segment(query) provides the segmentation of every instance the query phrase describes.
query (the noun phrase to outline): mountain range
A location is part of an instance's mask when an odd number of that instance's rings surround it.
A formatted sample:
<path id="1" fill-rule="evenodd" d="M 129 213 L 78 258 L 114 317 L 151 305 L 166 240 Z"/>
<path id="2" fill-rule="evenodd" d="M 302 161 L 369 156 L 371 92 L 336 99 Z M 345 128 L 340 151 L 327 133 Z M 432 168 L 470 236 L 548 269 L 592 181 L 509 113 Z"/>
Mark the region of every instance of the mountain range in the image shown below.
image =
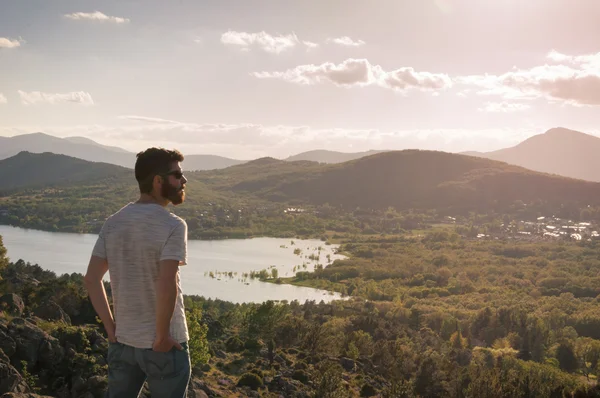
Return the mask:
<path id="1" fill-rule="evenodd" d="M 43 133 L 34 133 L 8 137 L 0 137 L 0 159 L 5 159 L 24 151 L 34 153 L 40 153 L 47 152 L 75 157 L 92 162 L 103 162 L 130 168 L 135 164 L 135 153 L 117 147 L 103 145 L 85 137 L 71 137 L 61 138 Z M 185 154 L 185 170 L 207 170 L 220 169 L 244 163 L 248 161 L 207 154 Z M 354 153 L 346 153 L 322 150 L 303 152 L 285 159 L 289 161 L 305 160 L 323 163 L 339 163 L 378 153 L 384 151 L 370 151 Z"/>
<path id="2" fill-rule="evenodd" d="M 223 169 L 187 173 L 190 199 L 195 201 L 206 197 L 241 198 L 245 201 L 286 203 L 290 205 L 327 204 L 349 208 L 444 209 L 460 212 L 498 210 L 505 210 L 519 201 L 526 203 L 542 202 L 554 207 L 572 204 L 588 206 L 600 204 L 600 183 L 590 182 L 536 172 L 517 166 L 484 158 L 436 151 L 404 150 L 386 152 L 338 164 L 323 164 L 307 161 L 287 161 L 270 158 L 263 158 Z M 127 187 L 132 193 L 136 190 L 132 170 L 105 163 L 89 162 L 76 158 L 48 153 L 36 154 L 23 152 L 0 162 L 0 191 L 8 194 L 16 188 L 22 189 L 52 187 L 86 187 L 103 186 L 107 193 Z"/>
<path id="3" fill-rule="evenodd" d="M 553 128 L 542 134 L 533 136 L 513 147 L 487 152 L 464 152 L 460 154 L 501 161 L 535 171 L 591 181 L 600 182 L 600 138 L 595 136 L 564 128 Z M 0 137 L 0 159 L 11 157 L 22 151 L 37 153 L 48 152 L 75 157 L 88 161 L 109 163 L 125 167 L 132 168 L 135 161 L 135 154 L 120 148 L 102 145 L 90 139 L 83 137 L 58 138 L 44 133 L 35 133 L 11 137 Z M 338 164 L 387 152 L 379 150 L 372 150 L 363 152 L 349 153 L 325 150 L 313 150 L 282 159 L 289 162 L 300 161 L 308 161 L 329 164 Z M 246 163 L 248 161 L 207 154 L 186 155 L 184 166 L 186 170 L 210 170 L 221 169 Z"/>
<path id="4" fill-rule="evenodd" d="M 90 139 L 83 137 L 73 137 L 61 138 L 42 133 L 33 133 L 9 137 L 0 137 L 0 159 L 8 158 L 24 151 L 35 153 L 47 152 L 75 157 L 92 162 L 104 162 L 129 168 L 133 168 L 135 161 L 135 153 L 116 147 L 102 145 Z M 223 168 L 242 163 L 245 161 L 213 155 L 195 154 L 185 156 L 185 165 L 187 170 L 206 170 Z"/>

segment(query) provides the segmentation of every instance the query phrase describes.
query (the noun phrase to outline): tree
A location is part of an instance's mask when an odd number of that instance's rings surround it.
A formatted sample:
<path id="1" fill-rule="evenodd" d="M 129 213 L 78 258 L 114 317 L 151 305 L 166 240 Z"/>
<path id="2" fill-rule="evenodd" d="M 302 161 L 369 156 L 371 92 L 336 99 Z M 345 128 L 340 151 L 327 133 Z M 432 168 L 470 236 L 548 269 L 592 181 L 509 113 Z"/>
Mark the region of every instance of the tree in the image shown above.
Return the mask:
<path id="1" fill-rule="evenodd" d="M 561 343 L 558 347 L 556 353 L 556 358 L 558 359 L 560 368 L 567 372 L 574 372 L 579 367 L 578 361 L 573 348 L 571 344 L 567 343 Z"/>
<path id="2" fill-rule="evenodd" d="M 208 326 L 202 323 L 202 313 L 200 309 L 196 307 L 186 313 L 189 336 L 188 346 L 189 345 L 191 364 L 192 368 L 199 364 L 206 364 L 210 358 L 207 336 Z"/>
<path id="3" fill-rule="evenodd" d="M 7 251 L 3 244 L 2 236 L 0 234 L 0 270 L 4 269 L 7 265 L 8 267 L 8 259 L 6 255 L 7 253 Z"/>
<path id="4" fill-rule="evenodd" d="M 247 320 L 247 332 L 250 337 L 255 338 L 260 338 L 268 343 L 269 357 L 271 361 L 274 356 L 275 345 L 274 340 L 277 328 L 279 324 L 284 318 L 288 311 L 288 307 L 282 304 L 277 304 L 273 301 L 269 300 L 259 306 L 249 313 Z"/>

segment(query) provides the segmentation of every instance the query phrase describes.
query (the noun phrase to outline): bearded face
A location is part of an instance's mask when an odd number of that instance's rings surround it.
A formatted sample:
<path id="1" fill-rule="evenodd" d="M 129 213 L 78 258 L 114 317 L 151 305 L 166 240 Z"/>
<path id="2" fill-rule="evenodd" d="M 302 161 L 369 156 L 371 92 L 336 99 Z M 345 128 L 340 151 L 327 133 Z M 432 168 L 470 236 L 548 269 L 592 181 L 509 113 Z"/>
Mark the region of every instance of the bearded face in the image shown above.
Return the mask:
<path id="1" fill-rule="evenodd" d="M 185 189 L 184 191 L 185 186 L 181 179 L 177 180 L 177 185 L 172 185 L 170 181 L 172 179 L 166 178 L 163 182 L 161 189 L 161 196 L 167 199 L 174 205 L 178 205 L 184 202 L 185 198 Z"/>

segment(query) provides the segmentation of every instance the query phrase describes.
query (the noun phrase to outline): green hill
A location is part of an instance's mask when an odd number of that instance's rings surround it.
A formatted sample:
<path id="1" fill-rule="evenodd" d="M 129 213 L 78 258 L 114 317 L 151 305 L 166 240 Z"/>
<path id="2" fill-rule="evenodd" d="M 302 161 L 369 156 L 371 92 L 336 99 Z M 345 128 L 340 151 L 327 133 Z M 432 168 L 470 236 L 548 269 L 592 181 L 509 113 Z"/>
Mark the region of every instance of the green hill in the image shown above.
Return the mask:
<path id="1" fill-rule="evenodd" d="M 351 208 L 385 208 L 391 206 L 398 209 L 425 208 L 484 209 L 492 205 L 507 205 L 519 200 L 524 202 L 541 201 L 557 205 L 571 202 L 591 204 L 600 202 L 600 184 L 534 172 L 520 167 L 486 159 L 435 151 L 406 150 L 381 153 L 341 164 L 320 166 L 311 163 L 291 164 L 287 167 L 278 163 L 270 163 L 240 182 L 230 177 L 235 172 L 230 169 L 221 170 L 216 175 L 233 183 L 230 190 L 255 195 L 266 200 L 303 202 L 309 204 L 323 204 L 340 205 Z"/>
<path id="2" fill-rule="evenodd" d="M 41 188 L 47 188 L 59 186 L 65 186 L 95 182 L 100 180 L 133 178 L 132 170 L 110 164 L 91 162 L 72 157 L 47 153 L 37 154 L 23 151 L 16 155 L 7 159 L 0 160 L 0 192 L 9 192 L 18 189 Z"/>

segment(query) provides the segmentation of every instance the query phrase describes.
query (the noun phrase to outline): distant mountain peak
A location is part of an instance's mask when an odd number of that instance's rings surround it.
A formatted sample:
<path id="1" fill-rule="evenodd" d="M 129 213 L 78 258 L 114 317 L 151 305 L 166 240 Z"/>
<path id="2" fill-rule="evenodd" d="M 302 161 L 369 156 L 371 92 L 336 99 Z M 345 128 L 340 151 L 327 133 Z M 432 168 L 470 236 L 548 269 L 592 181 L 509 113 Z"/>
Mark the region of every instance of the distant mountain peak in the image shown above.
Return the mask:
<path id="1" fill-rule="evenodd" d="M 272 157 L 263 157 L 248 162 L 245 164 L 252 165 L 267 165 L 280 163 L 283 161 Z"/>
<path id="2" fill-rule="evenodd" d="M 535 135 L 512 147 L 480 154 L 478 156 L 497 160 L 527 168 L 531 170 L 573 178 L 591 181 L 600 182 L 600 159 L 598 155 L 600 151 L 600 137 L 562 127 L 554 127 L 541 134 Z"/>

